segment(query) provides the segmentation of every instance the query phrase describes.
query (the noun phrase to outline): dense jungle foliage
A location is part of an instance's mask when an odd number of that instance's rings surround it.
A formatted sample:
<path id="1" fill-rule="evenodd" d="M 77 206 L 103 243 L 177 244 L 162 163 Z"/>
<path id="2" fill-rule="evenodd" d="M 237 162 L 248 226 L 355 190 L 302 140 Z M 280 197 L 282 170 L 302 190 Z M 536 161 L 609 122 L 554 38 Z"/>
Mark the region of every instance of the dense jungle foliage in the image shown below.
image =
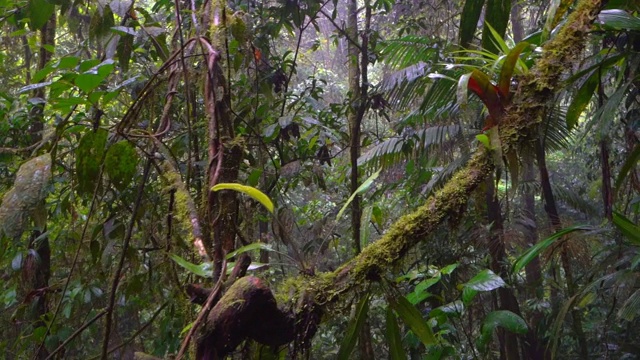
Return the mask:
<path id="1" fill-rule="evenodd" d="M 633 0 L 264 0 L 0 0 L 0 359 L 635 359 L 640 351 L 640 4 Z"/>

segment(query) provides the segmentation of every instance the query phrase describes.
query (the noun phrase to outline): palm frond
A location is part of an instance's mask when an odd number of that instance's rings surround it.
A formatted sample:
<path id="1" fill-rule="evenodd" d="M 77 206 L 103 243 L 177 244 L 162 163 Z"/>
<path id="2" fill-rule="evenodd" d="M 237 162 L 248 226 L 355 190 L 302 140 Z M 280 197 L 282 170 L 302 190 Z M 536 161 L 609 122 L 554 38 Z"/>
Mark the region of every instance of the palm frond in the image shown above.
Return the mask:
<path id="1" fill-rule="evenodd" d="M 543 126 L 542 131 L 542 137 L 544 140 L 545 148 L 552 151 L 565 149 L 569 146 L 572 132 L 567 128 L 566 119 L 567 108 L 564 106 L 556 106 L 551 109 Z"/>
<path id="2" fill-rule="evenodd" d="M 395 164 L 402 159 L 413 157 L 429 156 L 429 153 L 432 148 L 446 144 L 454 140 L 461 130 L 458 125 L 445 125 L 443 126 L 433 126 L 414 132 L 407 131 L 405 135 L 392 137 L 385 140 L 367 150 L 358 160 L 358 165 L 387 168 Z"/>
<path id="3" fill-rule="evenodd" d="M 552 184 L 552 188 L 554 193 L 560 201 L 562 201 L 573 209 L 582 213 L 590 216 L 595 217 L 599 215 L 599 210 L 589 201 L 585 199 L 578 194 L 572 191 L 569 186 L 561 186 Z"/>
<path id="4" fill-rule="evenodd" d="M 441 45 L 438 41 L 422 36 L 408 35 L 398 39 L 386 40 L 380 44 L 379 49 L 382 58 L 389 67 L 396 68 L 404 68 L 422 62 L 428 62 L 433 63 L 438 62 Z"/>
<path id="5" fill-rule="evenodd" d="M 387 100 L 390 105 L 397 109 L 401 109 L 414 102 L 417 98 L 423 94 L 424 90 L 432 80 L 425 76 L 431 71 L 431 67 L 422 61 L 418 63 L 391 73 L 386 76 L 379 86 L 379 90 L 387 94 Z"/>

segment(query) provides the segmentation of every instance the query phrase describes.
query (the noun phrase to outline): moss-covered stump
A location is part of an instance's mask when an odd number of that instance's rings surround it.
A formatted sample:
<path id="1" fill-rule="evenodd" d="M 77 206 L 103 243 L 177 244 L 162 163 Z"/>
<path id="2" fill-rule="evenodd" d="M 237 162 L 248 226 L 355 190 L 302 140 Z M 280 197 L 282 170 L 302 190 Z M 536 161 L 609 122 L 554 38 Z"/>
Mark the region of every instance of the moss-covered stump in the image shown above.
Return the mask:
<path id="1" fill-rule="evenodd" d="M 230 353 L 244 340 L 250 339 L 262 344 L 274 347 L 301 340 L 298 335 L 305 334 L 305 338 L 311 338 L 315 333 L 319 316 L 309 317 L 307 312 L 301 312 L 294 314 L 279 309 L 270 288 L 260 279 L 251 275 L 237 280 L 220 299 L 211 311 L 207 319 L 207 324 L 197 342 L 197 359 L 204 360 L 219 359 Z M 309 318 L 314 321 L 308 323 Z"/>

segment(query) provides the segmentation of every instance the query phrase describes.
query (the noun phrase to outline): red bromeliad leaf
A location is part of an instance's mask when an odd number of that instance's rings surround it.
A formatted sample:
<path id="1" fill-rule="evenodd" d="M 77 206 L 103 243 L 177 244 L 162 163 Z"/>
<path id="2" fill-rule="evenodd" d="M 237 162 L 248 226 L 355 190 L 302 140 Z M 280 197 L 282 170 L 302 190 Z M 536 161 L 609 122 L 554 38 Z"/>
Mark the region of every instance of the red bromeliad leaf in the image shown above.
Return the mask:
<path id="1" fill-rule="evenodd" d="M 525 42 L 520 42 L 512 49 L 506 57 L 502 66 L 498 82 L 498 86 L 503 103 L 504 106 L 508 105 L 510 98 L 510 86 L 513 73 L 518 60 L 520 55 L 523 50 L 529 46 L 529 43 Z"/>
<path id="2" fill-rule="evenodd" d="M 491 82 L 487 75 L 476 69 L 474 69 L 468 83 L 468 89 L 475 93 L 482 101 L 486 107 L 493 122 L 499 123 L 504 112 L 504 107 L 502 103 L 500 93 L 498 87 L 491 83 Z"/>

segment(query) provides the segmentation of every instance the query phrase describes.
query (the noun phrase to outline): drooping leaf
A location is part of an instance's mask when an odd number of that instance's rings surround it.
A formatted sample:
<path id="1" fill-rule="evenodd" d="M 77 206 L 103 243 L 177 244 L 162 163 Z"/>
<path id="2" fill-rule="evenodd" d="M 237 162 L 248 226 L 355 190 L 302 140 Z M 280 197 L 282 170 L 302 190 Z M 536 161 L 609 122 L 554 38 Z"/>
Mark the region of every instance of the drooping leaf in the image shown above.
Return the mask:
<path id="1" fill-rule="evenodd" d="M 169 254 L 169 257 L 174 261 L 180 266 L 192 273 L 198 276 L 209 278 L 213 277 L 213 273 L 211 270 L 211 266 L 205 263 L 198 265 L 192 263 L 175 254 Z"/>
<path id="2" fill-rule="evenodd" d="M 557 240 L 570 233 L 577 231 L 582 231 L 590 229 L 582 225 L 577 225 L 570 227 L 566 228 L 547 238 L 539 242 L 533 246 L 517 259 L 513 266 L 513 273 L 517 273 L 521 271 L 524 267 L 541 253 L 545 250 Z"/>
<path id="3" fill-rule="evenodd" d="M 485 0 L 466 0 L 460 17 L 460 37 L 459 42 L 461 47 L 466 48 L 473 38 L 477 29 L 477 24 L 480 17 Z"/>
<path id="4" fill-rule="evenodd" d="M 526 322 L 519 316 L 511 311 L 503 310 L 497 310 L 488 314 L 483 321 L 481 328 L 481 335 L 478 341 L 478 346 L 481 352 L 486 352 L 486 346 L 491 339 L 494 331 L 498 326 L 510 332 L 518 334 L 526 334 L 528 330 Z"/>
<path id="5" fill-rule="evenodd" d="M 129 141 L 123 140 L 112 145 L 107 151 L 105 158 L 105 171 L 117 189 L 124 190 L 129 184 L 136 173 L 139 157 L 133 145 Z"/>
<path id="6" fill-rule="evenodd" d="M 640 247 L 640 227 L 635 224 L 621 213 L 614 211 L 613 216 L 613 224 L 624 234 L 627 239 L 636 245 Z"/>
<path id="7" fill-rule="evenodd" d="M 260 242 L 256 242 L 251 244 L 250 244 L 237 249 L 234 251 L 227 254 L 226 257 L 227 260 L 231 259 L 243 253 L 254 250 L 275 251 L 275 250 L 271 245 L 264 243 Z"/>
<path id="8" fill-rule="evenodd" d="M 350 197 L 340 210 L 336 218 L 336 220 L 340 219 L 348 206 L 353 200 L 356 196 L 365 192 L 366 192 L 378 177 L 382 169 L 380 169 L 374 173 L 362 183 Z"/>
<path id="9" fill-rule="evenodd" d="M 490 291 L 500 287 L 506 286 L 506 284 L 502 278 L 490 270 L 486 269 L 479 273 L 467 282 L 463 286 L 478 291 Z"/>
<path id="10" fill-rule="evenodd" d="M 77 191 L 82 194 L 93 193 L 96 181 L 98 180 L 99 171 L 102 159 L 105 151 L 105 147 L 108 133 L 103 129 L 99 129 L 95 132 L 89 132 L 82 137 L 76 150 L 76 173 L 78 186 Z"/>
<path id="11" fill-rule="evenodd" d="M 263 205 L 269 212 L 273 213 L 274 209 L 274 205 L 268 196 L 259 190 L 253 187 L 239 184 L 235 183 L 221 183 L 212 187 L 212 191 L 228 190 L 232 190 L 244 193 L 244 194 L 248 195 Z"/>
<path id="12" fill-rule="evenodd" d="M 389 355 L 392 360 L 407 360 L 406 354 L 403 348 L 402 344 L 402 340 L 399 327 L 395 316 L 392 311 L 391 307 L 387 307 L 386 314 L 386 331 L 385 333 L 387 340 L 389 348 Z"/>
<path id="13" fill-rule="evenodd" d="M 366 294 L 358 303 L 354 317 L 350 321 L 345 335 L 340 345 L 337 357 L 338 360 L 348 360 L 351 353 L 357 342 L 360 331 L 365 322 L 369 307 L 369 301 L 370 295 Z"/>
<path id="14" fill-rule="evenodd" d="M 420 311 L 403 296 L 399 296 L 397 297 L 388 297 L 389 305 L 390 306 L 421 341 L 424 345 L 433 345 L 436 343 L 436 339 L 428 323 L 424 320 Z"/>
<path id="15" fill-rule="evenodd" d="M 574 128 L 578 121 L 579 117 L 590 102 L 594 92 L 598 84 L 599 71 L 594 71 L 592 75 L 587 78 L 587 79 L 578 90 L 567 110 L 566 119 L 567 128 L 570 130 Z"/>

